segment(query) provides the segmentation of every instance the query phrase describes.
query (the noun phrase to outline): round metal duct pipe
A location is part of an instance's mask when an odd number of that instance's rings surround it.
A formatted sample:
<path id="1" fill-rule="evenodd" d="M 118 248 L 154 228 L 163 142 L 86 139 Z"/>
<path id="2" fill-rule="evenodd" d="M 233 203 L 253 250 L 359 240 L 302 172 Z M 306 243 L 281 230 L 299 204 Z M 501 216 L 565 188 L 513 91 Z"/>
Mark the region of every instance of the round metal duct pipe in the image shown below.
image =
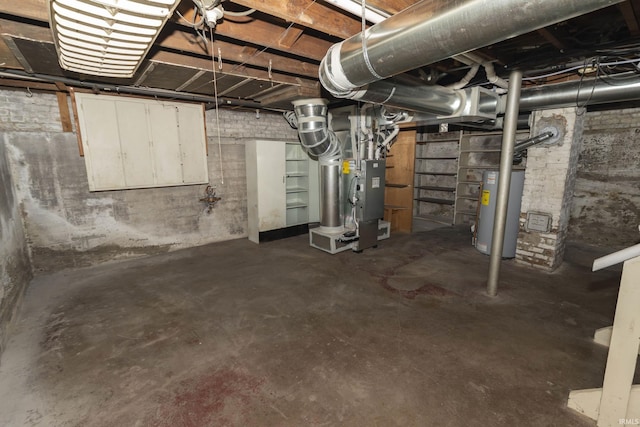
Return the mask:
<path id="1" fill-rule="evenodd" d="M 326 162 L 320 162 L 320 171 L 320 226 L 327 231 L 342 229 L 343 223 L 340 208 L 340 169 L 341 163 L 337 160 Z"/>
<path id="2" fill-rule="evenodd" d="M 320 196 L 321 202 L 320 225 L 330 230 L 341 228 L 342 224 L 342 217 L 340 207 L 340 167 L 341 147 L 334 133 L 327 127 L 327 100 L 315 98 L 292 101 L 297 120 L 298 133 L 300 138 L 301 144 L 308 154 L 320 161 Z"/>
<path id="3" fill-rule="evenodd" d="M 617 102 L 631 101 L 640 99 L 640 77 L 637 73 L 631 72 L 604 79 L 585 79 L 577 81 L 546 85 L 522 90 L 520 105 L 520 111 L 530 111 L 543 108 L 553 108 L 610 103 Z"/>
<path id="4" fill-rule="evenodd" d="M 403 76 L 398 76 L 393 78 L 380 81 L 346 93 L 342 97 L 366 102 L 416 111 L 427 111 L 432 114 L 447 116 L 453 115 L 464 106 L 465 97 L 463 92 L 437 85 L 427 85 L 421 81 Z"/>
<path id="5" fill-rule="evenodd" d="M 424 0 L 365 30 L 363 39 L 361 32 L 331 47 L 322 61 L 320 69 L 320 79 L 324 87 L 336 97 L 347 97 L 351 91 L 371 83 L 463 53 L 542 28 L 623 1 L 617 0 Z"/>

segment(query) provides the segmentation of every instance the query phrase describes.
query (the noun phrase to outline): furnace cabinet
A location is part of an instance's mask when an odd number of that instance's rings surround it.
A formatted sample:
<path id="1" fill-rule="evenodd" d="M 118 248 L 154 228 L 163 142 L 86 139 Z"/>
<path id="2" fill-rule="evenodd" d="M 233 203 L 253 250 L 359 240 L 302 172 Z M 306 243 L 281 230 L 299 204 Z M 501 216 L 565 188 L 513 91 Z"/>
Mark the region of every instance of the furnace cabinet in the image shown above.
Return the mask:
<path id="1" fill-rule="evenodd" d="M 249 240 L 258 243 L 276 238 L 305 233 L 308 229 L 308 224 L 319 222 L 319 180 L 318 163 L 306 154 L 298 141 L 290 141 L 258 139 L 247 141 L 245 145 L 248 207 L 248 228 Z"/>

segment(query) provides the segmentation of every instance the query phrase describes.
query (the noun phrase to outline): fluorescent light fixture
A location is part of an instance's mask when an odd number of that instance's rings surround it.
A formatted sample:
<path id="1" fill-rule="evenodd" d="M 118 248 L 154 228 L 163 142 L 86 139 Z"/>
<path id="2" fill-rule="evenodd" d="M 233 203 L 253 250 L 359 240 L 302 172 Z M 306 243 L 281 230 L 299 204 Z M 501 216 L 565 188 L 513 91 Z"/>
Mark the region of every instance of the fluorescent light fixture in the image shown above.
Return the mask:
<path id="1" fill-rule="evenodd" d="M 60 65 L 64 69 L 84 74 L 108 77 L 129 78 L 133 76 L 161 30 L 181 0 L 50 0 L 50 22 L 54 37 Z"/>

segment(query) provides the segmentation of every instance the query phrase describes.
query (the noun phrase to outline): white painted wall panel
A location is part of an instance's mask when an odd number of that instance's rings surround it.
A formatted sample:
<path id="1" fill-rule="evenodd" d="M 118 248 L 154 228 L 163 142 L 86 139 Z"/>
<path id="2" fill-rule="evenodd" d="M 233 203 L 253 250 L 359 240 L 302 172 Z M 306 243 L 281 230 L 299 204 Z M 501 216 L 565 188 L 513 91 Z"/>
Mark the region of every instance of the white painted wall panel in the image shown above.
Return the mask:
<path id="1" fill-rule="evenodd" d="M 150 183 L 154 183 L 154 167 L 151 154 L 153 148 L 150 144 L 150 137 L 147 124 L 147 112 L 144 104 L 137 102 L 118 101 L 117 103 L 114 102 L 117 118 L 120 142 L 120 147 L 122 154 L 122 168 L 125 178 L 125 187 L 143 187 Z"/>
<path id="2" fill-rule="evenodd" d="M 187 105 L 177 110 L 177 121 L 180 144 L 182 155 L 182 170 L 183 178 L 185 183 L 199 183 L 201 178 L 201 172 L 203 168 L 206 170 L 206 157 L 201 154 L 205 148 L 206 140 L 204 121 L 204 115 L 201 106 Z"/>
<path id="3" fill-rule="evenodd" d="M 126 184 L 122 163 L 122 153 L 120 147 L 117 116 L 115 104 L 102 102 L 96 99 L 87 98 L 83 103 L 78 106 L 78 117 L 94 117 L 95 119 L 81 121 L 80 125 L 88 177 L 91 190 L 95 190 L 95 183 L 100 183 L 106 187 L 117 188 L 124 188 Z"/>
<path id="4" fill-rule="evenodd" d="M 176 120 L 176 108 L 171 105 L 166 105 L 159 103 L 148 105 L 151 116 L 155 118 L 154 124 L 148 123 L 153 149 L 151 154 L 155 164 L 156 179 L 157 185 L 171 185 L 173 183 L 182 181 L 182 167 L 176 167 L 176 165 L 182 165 L 182 160 L 180 144 L 176 144 L 172 141 L 179 141 L 179 136 L 178 127 L 175 126 Z"/>
<path id="5" fill-rule="evenodd" d="M 206 133 L 202 105 L 123 97 L 77 93 L 78 115 L 90 187 L 90 191 L 183 185 L 208 183 L 208 172 L 206 154 Z"/>

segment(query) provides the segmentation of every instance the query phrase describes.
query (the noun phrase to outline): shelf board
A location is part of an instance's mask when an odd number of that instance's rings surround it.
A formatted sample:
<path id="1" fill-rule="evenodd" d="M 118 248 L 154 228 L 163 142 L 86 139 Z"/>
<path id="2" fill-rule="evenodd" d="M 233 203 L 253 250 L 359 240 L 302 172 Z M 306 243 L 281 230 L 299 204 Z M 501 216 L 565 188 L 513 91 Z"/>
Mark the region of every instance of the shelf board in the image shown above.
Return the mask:
<path id="1" fill-rule="evenodd" d="M 287 209 L 306 208 L 308 205 L 304 203 L 300 202 L 297 202 L 293 203 L 289 203 L 286 205 L 286 209 Z"/>
<path id="2" fill-rule="evenodd" d="M 415 200 L 421 202 L 434 203 L 439 204 L 450 205 L 454 205 L 455 201 L 454 200 L 435 198 L 423 197 L 419 197 L 414 199 Z"/>
<path id="3" fill-rule="evenodd" d="M 457 196 L 458 199 L 470 200 L 471 201 L 477 202 L 479 196 L 465 195 L 460 195 L 462 196 Z"/>
<path id="4" fill-rule="evenodd" d="M 444 157 L 416 157 L 416 160 L 455 160 L 459 158 L 456 156 L 447 157 L 443 156 Z"/>
<path id="5" fill-rule="evenodd" d="M 458 184 L 465 185 L 480 185 L 481 182 L 479 181 L 459 181 Z"/>
<path id="6" fill-rule="evenodd" d="M 451 143 L 453 142 L 458 143 L 460 139 L 456 138 L 454 139 L 450 138 L 448 139 L 438 139 L 421 141 L 417 141 L 416 144 L 424 144 L 443 143 Z"/>
<path id="7" fill-rule="evenodd" d="M 497 149 L 474 149 L 462 150 L 459 152 L 464 153 L 497 153 L 501 152 L 501 149 L 499 148 L 495 148 Z"/>
<path id="8" fill-rule="evenodd" d="M 426 215 L 421 215 L 412 217 L 416 220 L 427 221 L 442 224 L 448 225 L 452 225 L 453 224 L 453 220 L 451 218 L 438 216 Z"/>
<path id="9" fill-rule="evenodd" d="M 458 211 L 457 210 L 456 215 L 461 215 L 476 216 L 476 211 Z"/>
<path id="10" fill-rule="evenodd" d="M 488 169 L 496 169 L 496 171 L 499 167 L 499 165 L 459 165 L 459 169 L 479 169 L 477 170 L 483 169 L 481 170 Z"/>
<path id="11" fill-rule="evenodd" d="M 448 187 L 432 186 L 416 186 L 413 188 L 417 189 L 422 190 L 441 191 L 446 192 L 454 192 L 456 188 L 452 187 Z"/>
<path id="12" fill-rule="evenodd" d="M 390 183 L 389 182 L 385 183 L 386 188 L 387 187 L 396 188 L 404 188 L 409 187 L 409 184 L 404 184 Z"/>
<path id="13" fill-rule="evenodd" d="M 385 203 L 384 208 L 384 209 L 397 210 L 406 210 L 410 209 L 410 208 L 406 206 L 392 205 L 386 205 Z"/>
<path id="14" fill-rule="evenodd" d="M 309 190 L 305 187 L 287 187 L 286 189 L 286 193 L 295 193 L 306 192 Z"/>
<path id="15" fill-rule="evenodd" d="M 448 176 L 456 176 L 457 174 L 457 172 L 416 172 L 416 175 L 429 175 Z"/>

